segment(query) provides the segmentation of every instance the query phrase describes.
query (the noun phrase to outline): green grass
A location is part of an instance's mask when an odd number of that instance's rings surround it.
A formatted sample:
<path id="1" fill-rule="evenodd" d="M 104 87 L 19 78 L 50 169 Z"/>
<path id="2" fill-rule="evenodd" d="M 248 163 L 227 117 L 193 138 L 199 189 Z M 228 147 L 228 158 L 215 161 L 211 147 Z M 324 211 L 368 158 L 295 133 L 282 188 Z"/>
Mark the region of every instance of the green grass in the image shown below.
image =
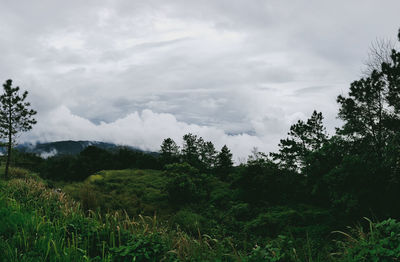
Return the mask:
<path id="1" fill-rule="evenodd" d="M 6 181 L 0 179 L 0 261 L 23 262 L 42 261 L 224 261 L 260 262 L 265 261 L 285 262 L 360 261 L 396 261 L 400 259 L 400 223 L 392 219 L 377 223 L 369 222 L 367 226 L 354 228 L 349 233 L 343 232 L 333 234 L 337 240 L 330 245 L 330 250 L 324 248 L 326 239 L 319 239 L 312 236 L 313 230 L 320 231 L 316 223 L 326 216 L 325 211 L 305 206 L 290 209 L 285 206 L 270 208 L 253 220 L 242 223 L 242 230 L 258 231 L 267 230 L 279 230 L 280 224 L 287 220 L 294 224 L 299 224 L 297 233 L 295 227 L 291 228 L 291 233 L 263 240 L 250 249 L 242 249 L 235 245 L 232 238 L 221 235 L 214 236 L 203 233 L 201 227 L 209 223 L 210 218 L 194 212 L 189 207 L 179 210 L 172 219 L 182 226 L 177 228 L 158 216 L 130 215 L 126 212 L 118 211 L 90 211 L 84 202 L 99 199 L 105 200 L 108 194 L 122 201 L 131 194 L 129 205 L 141 200 L 142 206 L 136 207 L 131 212 L 140 212 L 144 205 L 151 205 L 155 210 L 167 204 L 167 196 L 162 192 L 167 179 L 160 171 L 146 170 L 125 170 L 103 171 L 89 177 L 85 182 L 64 185 L 65 192 L 60 193 L 47 187 L 46 183 L 36 175 L 22 169 L 15 169 L 14 177 Z M 82 198 L 80 202 L 75 200 L 66 193 L 68 190 Z M 246 214 L 246 205 L 236 206 L 237 212 Z M 295 235 L 302 235 L 305 229 L 306 238 L 299 238 Z M 302 227 L 303 222 L 314 226 Z M 104 202 L 97 205 L 103 208 Z M 127 203 L 120 203 L 126 207 Z"/>
<path id="2" fill-rule="evenodd" d="M 165 188 L 169 179 L 163 172 L 155 170 L 137 170 L 129 169 L 125 170 L 112 170 L 102 171 L 90 176 L 83 182 L 78 183 L 60 184 L 65 192 L 76 200 L 81 202 L 84 210 L 97 210 L 103 213 L 111 211 L 122 210 L 131 216 L 145 215 L 150 216 L 157 214 L 158 219 L 167 222 L 170 229 L 178 229 L 195 238 L 206 233 L 211 239 L 221 238 L 225 241 L 224 246 L 234 246 L 243 252 L 250 252 L 256 243 L 267 243 L 265 235 L 269 235 L 269 239 L 273 238 L 280 234 L 293 233 L 296 240 L 295 245 L 300 253 L 307 248 L 303 243 L 308 232 L 316 231 L 316 234 L 311 233 L 314 242 L 308 242 L 313 248 L 317 246 L 314 240 L 314 236 L 329 233 L 329 229 L 310 225 L 330 215 L 321 210 L 303 205 L 294 209 L 286 206 L 264 209 L 260 216 L 252 218 L 245 211 L 236 210 L 236 206 L 232 206 L 233 193 L 228 184 L 212 178 L 207 186 L 210 190 L 210 199 L 201 203 L 197 202 L 182 206 L 175 206 L 170 204 Z M 301 257 L 310 257 L 310 255 L 301 255 Z M 312 218 L 317 215 L 317 219 Z M 234 219 L 238 216 L 239 220 Z"/>
<path id="3" fill-rule="evenodd" d="M 81 201 L 85 209 L 95 210 L 99 209 L 103 212 L 114 210 L 125 210 L 130 216 L 140 215 L 148 215 L 153 216 L 156 212 L 158 217 L 163 217 L 171 213 L 171 210 L 168 201 L 167 195 L 164 190 L 167 180 L 161 171 L 153 170 L 138 170 L 129 169 L 125 170 L 112 170 L 102 171 L 87 178 L 84 182 L 67 184 L 62 185 L 63 190 L 77 200 Z"/>
<path id="4" fill-rule="evenodd" d="M 118 212 L 101 214 L 96 212 L 85 212 L 79 204 L 63 193 L 58 193 L 51 189 L 47 188 L 43 182 L 34 178 L 25 178 L 6 181 L 0 180 L 0 249 L 2 253 L 0 261 L 239 261 L 237 256 L 233 252 L 231 247 L 225 248 L 219 241 L 200 235 L 196 238 L 192 238 L 182 231 L 171 230 L 155 217 L 138 216 L 136 220 L 124 213 Z"/>

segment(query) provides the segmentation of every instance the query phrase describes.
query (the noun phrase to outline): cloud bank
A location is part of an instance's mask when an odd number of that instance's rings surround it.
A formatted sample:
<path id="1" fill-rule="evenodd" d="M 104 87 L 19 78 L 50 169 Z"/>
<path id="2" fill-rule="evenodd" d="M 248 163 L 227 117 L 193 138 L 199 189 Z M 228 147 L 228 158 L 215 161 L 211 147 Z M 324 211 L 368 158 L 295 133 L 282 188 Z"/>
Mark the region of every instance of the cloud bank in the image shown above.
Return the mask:
<path id="1" fill-rule="evenodd" d="M 352 1 L 288 0 L 276 1 L 210 0 L 198 1 L 176 0 L 95 0 L 79 1 L 43 0 L 38 3 L 27 0 L 15 1 L 5 0 L 0 2 L 0 82 L 10 78 L 23 89 L 29 91 L 29 99 L 38 113 L 39 124 L 29 133 L 21 137 L 21 141 L 48 141 L 66 139 L 100 140 L 132 145 L 143 149 L 156 150 L 164 137 L 171 137 L 179 141 L 184 133 L 191 132 L 213 141 L 219 147 L 226 143 L 234 152 L 235 158 L 247 156 L 253 146 L 267 152 L 276 149 L 279 139 L 284 138 L 291 124 L 300 119 L 306 119 L 314 109 L 323 112 L 328 130 L 332 131 L 338 125 L 336 95 L 347 92 L 350 82 L 360 77 L 362 61 L 366 58 L 369 44 L 377 38 L 394 38 L 397 33 L 400 0 L 356 0 Z"/>
<path id="2" fill-rule="evenodd" d="M 150 110 L 145 110 L 129 114 L 124 117 L 113 122 L 96 124 L 86 119 L 73 114 L 66 106 L 61 106 L 43 116 L 30 134 L 26 134 L 20 139 L 32 142 L 39 141 L 46 142 L 64 140 L 70 139 L 75 140 L 92 140 L 110 142 L 122 145 L 129 145 L 137 147 L 143 150 L 155 151 L 159 151 L 163 139 L 169 137 L 175 140 L 178 144 L 182 144 L 182 138 L 184 134 L 191 133 L 198 135 L 208 141 L 212 141 L 219 150 L 225 143 L 234 153 L 236 162 L 244 160 L 253 147 L 259 147 L 268 144 L 270 138 L 253 135 L 245 134 L 228 135 L 222 130 L 215 127 L 195 125 L 179 121 L 171 114 L 161 113 L 155 113 Z M 262 147 L 261 149 L 268 149 L 268 147 Z"/>

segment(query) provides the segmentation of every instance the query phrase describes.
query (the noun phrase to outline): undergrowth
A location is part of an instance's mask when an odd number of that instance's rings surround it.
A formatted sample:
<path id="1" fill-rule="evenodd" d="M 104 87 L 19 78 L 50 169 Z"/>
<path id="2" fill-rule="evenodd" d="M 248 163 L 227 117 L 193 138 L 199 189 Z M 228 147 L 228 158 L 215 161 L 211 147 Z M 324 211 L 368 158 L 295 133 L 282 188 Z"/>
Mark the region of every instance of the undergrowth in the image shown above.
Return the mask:
<path id="1" fill-rule="evenodd" d="M 240 259 L 233 256 L 215 240 L 205 235 L 199 234 L 198 238 L 192 238 L 182 231 L 171 231 L 155 217 L 148 217 L 140 216 L 136 219 L 132 219 L 126 213 L 116 212 L 103 215 L 92 211 L 84 212 L 79 203 L 74 201 L 64 194 L 47 188 L 43 182 L 29 178 L 25 179 L 12 179 L 6 182 L 1 181 L 0 210 L 0 249 L 3 253 L 0 261 L 234 261 Z"/>
<path id="2" fill-rule="evenodd" d="M 0 180 L 0 261 L 167 261 L 194 261 L 293 262 L 352 261 L 398 261 L 400 257 L 400 223 L 392 218 L 375 224 L 369 220 L 367 225 L 350 228 L 348 232 L 340 231 L 333 232 L 337 241 L 332 242 L 332 250 L 319 249 L 315 242 L 307 237 L 303 242 L 292 235 L 280 235 L 272 239 L 266 239 L 249 250 L 239 249 L 229 237 L 216 238 L 202 233 L 200 227 L 193 227 L 189 229 L 173 228 L 167 221 L 159 220 L 157 216 L 137 216 L 133 218 L 125 212 L 118 211 L 110 212 L 96 212 L 83 208 L 80 202 L 74 200 L 64 193 L 47 187 L 46 183 L 36 176 L 31 176 L 28 171 L 17 170 L 11 180 L 6 181 Z M 181 219 L 185 221 L 194 215 L 181 210 Z M 191 218 L 197 221 L 197 217 Z"/>

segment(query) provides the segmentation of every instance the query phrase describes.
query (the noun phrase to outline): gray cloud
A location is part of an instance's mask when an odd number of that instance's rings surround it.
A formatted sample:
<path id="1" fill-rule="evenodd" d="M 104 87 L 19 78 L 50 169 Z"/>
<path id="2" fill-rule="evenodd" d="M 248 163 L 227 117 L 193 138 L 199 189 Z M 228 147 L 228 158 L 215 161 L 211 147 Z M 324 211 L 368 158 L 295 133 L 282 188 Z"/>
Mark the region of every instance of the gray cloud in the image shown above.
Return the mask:
<path id="1" fill-rule="evenodd" d="M 314 108 L 323 112 L 330 132 L 339 123 L 336 117 L 336 95 L 346 91 L 351 81 L 359 77 L 362 62 L 367 55 L 369 45 L 376 37 L 393 38 L 397 32 L 400 3 L 394 0 L 372 1 L 295 1 L 229 0 L 213 1 L 159 0 L 139 1 L 117 0 L 62 1 L 44 0 L 39 2 L 5 0 L 0 3 L 0 79 L 12 78 L 21 87 L 30 91 L 29 99 L 38 111 L 39 125 L 20 139 L 47 141 L 54 139 L 94 139 L 133 145 L 147 149 L 156 150 L 162 138 L 169 136 L 178 139 L 187 131 L 205 135 L 219 146 L 227 142 L 239 157 L 247 155 L 253 146 L 266 151 L 274 150 L 280 139 L 284 137 L 290 125 L 300 118 L 306 119 Z"/>

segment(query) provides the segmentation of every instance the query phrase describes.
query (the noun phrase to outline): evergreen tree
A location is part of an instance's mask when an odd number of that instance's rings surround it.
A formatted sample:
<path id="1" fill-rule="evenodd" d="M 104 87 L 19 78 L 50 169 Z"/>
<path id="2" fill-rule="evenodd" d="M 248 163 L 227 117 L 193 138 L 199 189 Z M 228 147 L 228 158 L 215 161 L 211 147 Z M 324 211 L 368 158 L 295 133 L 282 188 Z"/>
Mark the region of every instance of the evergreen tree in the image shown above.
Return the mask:
<path id="1" fill-rule="evenodd" d="M 350 87 L 348 97 L 338 96 L 337 101 L 340 105 L 338 117 L 344 121 L 344 125 L 338 130 L 338 134 L 343 135 L 355 143 L 360 144 L 368 145 L 371 150 L 380 157 L 384 146 L 387 142 L 390 131 L 383 124 L 391 118 L 391 114 L 387 100 L 387 87 L 381 72 L 373 71 L 370 76 L 353 82 Z"/>
<path id="2" fill-rule="evenodd" d="M 365 77 L 352 83 L 347 97 L 339 96 L 336 101 L 340 104 L 339 114 L 339 118 L 343 120 L 344 124 L 342 128 L 338 130 L 338 134 L 342 135 L 354 143 L 354 145 L 361 146 L 361 150 L 368 150 L 369 153 L 375 155 L 380 159 L 382 158 L 386 147 L 393 142 L 400 130 L 400 52 L 393 49 L 389 60 L 385 59 L 382 64 Z"/>
<path id="3" fill-rule="evenodd" d="M 322 114 L 314 110 L 310 118 L 305 122 L 300 120 L 295 124 L 291 126 L 288 134 L 288 138 L 281 140 L 279 146 L 280 148 L 278 153 L 270 153 L 274 160 L 277 160 L 280 166 L 289 170 L 298 171 L 305 166 L 305 162 L 307 157 L 311 152 L 320 148 L 327 139 L 327 135 L 322 122 L 323 118 Z"/>
<path id="4" fill-rule="evenodd" d="M 397 199 L 400 195 L 400 173 L 398 168 L 400 157 L 400 60 L 400 52 L 392 49 L 390 60 L 386 60 L 368 75 L 352 83 L 348 95 L 338 97 L 336 101 L 340 104 L 339 117 L 345 123 L 337 132 L 348 144 L 347 148 L 350 153 L 341 160 L 339 165 L 330 171 L 331 178 L 326 174 L 324 178 L 330 188 L 331 195 L 339 196 L 334 202 L 349 207 L 348 199 L 352 199 L 353 205 L 362 211 L 373 210 L 376 214 L 387 212 L 394 215 L 396 211 L 387 204 L 387 199 Z"/>
<path id="5" fill-rule="evenodd" d="M 18 133 L 23 132 L 29 131 L 36 122 L 36 121 L 33 117 L 37 112 L 30 108 L 30 103 L 24 101 L 27 97 L 28 93 L 27 91 L 23 92 L 22 95 L 18 92 L 20 88 L 18 86 L 14 88 L 12 86 L 12 80 L 7 80 L 3 85 L 4 91 L 0 98 L 0 132 L 1 136 L 7 139 L 7 156 L 5 174 L 5 178 L 8 178 L 8 174 L 12 150 L 12 146 L 15 141 L 15 137 Z"/>
<path id="6" fill-rule="evenodd" d="M 226 178 L 232 170 L 233 164 L 232 158 L 232 154 L 229 149 L 225 144 L 221 149 L 216 158 L 216 168 L 218 175 L 222 178 L 220 179 L 226 180 Z"/>
<path id="7" fill-rule="evenodd" d="M 161 146 L 160 155 L 161 161 L 163 165 L 174 163 L 179 161 L 179 147 L 175 142 L 173 139 L 169 138 L 165 139 L 164 139 Z"/>
<path id="8" fill-rule="evenodd" d="M 205 171 L 209 171 L 215 166 L 216 158 L 216 153 L 217 153 L 213 144 L 211 141 L 205 142 L 200 138 L 199 138 L 198 142 L 199 146 L 201 161 L 203 167 Z"/>
<path id="9" fill-rule="evenodd" d="M 183 161 L 184 161 L 195 167 L 199 167 L 200 163 L 199 144 L 198 140 L 197 135 L 196 135 L 189 133 L 183 136 L 183 142 L 182 155 Z"/>
<path id="10" fill-rule="evenodd" d="M 388 87 L 387 99 L 389 104 L 393 107 L 397 116 L 400 112 L 400 51 L 392 50 L 391 58 L 390 62 L 384 62 L 382 65 L 382 73 L 384 77 L 387 81 Z M 399 31 L 398 37 L 400 43 L 400 29 Z"/>

